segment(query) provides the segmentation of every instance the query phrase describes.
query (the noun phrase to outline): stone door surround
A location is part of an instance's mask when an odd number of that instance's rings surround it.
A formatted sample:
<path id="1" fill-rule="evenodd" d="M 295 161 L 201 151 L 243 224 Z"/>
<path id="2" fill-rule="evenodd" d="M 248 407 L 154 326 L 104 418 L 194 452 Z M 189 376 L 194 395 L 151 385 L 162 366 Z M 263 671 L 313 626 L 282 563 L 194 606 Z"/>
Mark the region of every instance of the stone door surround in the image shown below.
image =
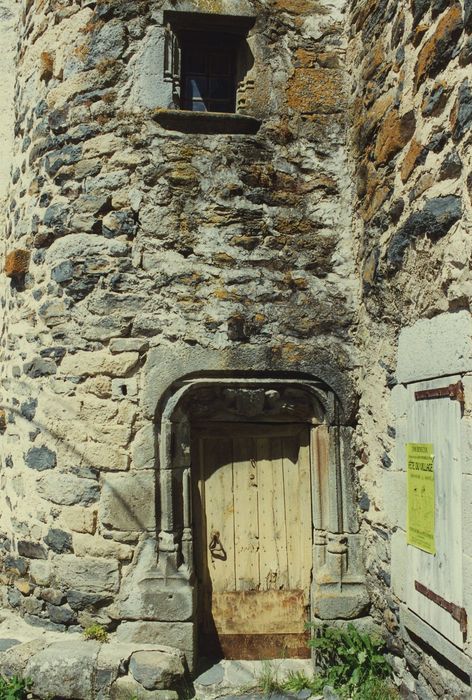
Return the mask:
<path id="1" fill-rule="evenodd" d="M 192 511 L 191 497 L 192 489 L 191 438 L 192 422 L 206 420 L 306 422 L 312 426 L 312 440 L 316 456 L 313 472 L 313 562 L 312 611 L 314 616 L 323 618 L 354 617 L 362 612 L 367 604 L 356 513 L 355 498 L 349 464 L 349 447 L 350 429 L 340 425 L 339 404 L 333 391 L 317 379 L 273 377 L 247 377 L 203 377 L 182 381 L 166 402 L 159 421 L 159 485 L 158 520 L 159 524 L 157 569 L 163 577 L 182 576 L 194 587 Z"/>
<path id="2" fill-rule="evenodd" d="M 352 384 L 323 354 L 322 348 L 301 347 L 290 363 L 272 348 L 242 346 L 237 353 L 225 350 L 217 351 L 177 343 L 171 347 L 158 346 L 149 351 L 145 367 L 142 400 L 150 437 L 155 436 L 156 502 L 156 531 L 146 534 L 134 568 L 125 582 L 117 608 L 117 616 L 122 620 L 153 620 L 159 623 L 161 643 L 173 643 L 175 629 L 194 629 L 185 649 L 196 658 L 195 630 L 197 615 L 197 601 L 193 560 L 191 430 L 192 423 L 216 418 L 243 421 L 304 422 L 311 426 L 316 453 L 324 450 L 326 459 L 316 459 L 313 477 L 313 578 L 311 590 L 312 617 L 324 619 L 348 619 L 364 614 L 369 604 L 362 558 L 362 540 L 359 530 L 351 453 L 351 444 L 356 402 Z"/>

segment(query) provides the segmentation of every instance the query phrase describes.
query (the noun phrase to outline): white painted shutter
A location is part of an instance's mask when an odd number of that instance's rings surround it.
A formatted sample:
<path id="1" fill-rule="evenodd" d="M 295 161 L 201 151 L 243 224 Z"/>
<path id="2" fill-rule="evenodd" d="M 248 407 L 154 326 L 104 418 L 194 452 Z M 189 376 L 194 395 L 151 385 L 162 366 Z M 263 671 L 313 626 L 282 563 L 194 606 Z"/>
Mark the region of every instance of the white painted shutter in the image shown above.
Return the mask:
<path id="1" fill-rule="evenodd" d="M 446 397 L 415 401 L 415 392 L 447 386 L 461 380 L 456 376 L 415 383 L 408 386 L 409 395 L 406 437 L 406 442 L 419 443 L 432 443 L 434 448 L 435 500 L 435 533 L 436 555 L 429 554 L 408 544 L 407 591 L 407 603 L 409 608 L 432 627 L 460 648 L 464 648 L 464 641 L 459 622 L 442 606 L 415 589 L 415 581 L 448 603 L 463 607 L 462 560 L 462 533 L 460 428 L 461 414 L 461 403 Z"/>

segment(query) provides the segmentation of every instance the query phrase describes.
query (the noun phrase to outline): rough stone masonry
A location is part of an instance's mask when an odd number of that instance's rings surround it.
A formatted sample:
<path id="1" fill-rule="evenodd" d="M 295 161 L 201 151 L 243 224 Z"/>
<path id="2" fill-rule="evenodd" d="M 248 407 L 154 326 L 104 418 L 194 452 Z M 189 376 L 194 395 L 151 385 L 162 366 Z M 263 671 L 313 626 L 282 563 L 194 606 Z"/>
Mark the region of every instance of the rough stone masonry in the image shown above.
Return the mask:
<path id="1" fill-rule="evenodd" d="M 405 476 L 398 441 L 394 385 L 459 373 L 464 382 L 463 451 L 464 571 L 471 571 L 472 553 L 466 524 L 472 497 L 470 418 L 470 266 L 472 82 L 472 3 L 435 0 L 84 0 L 0 1 L 1 68 L 4 87 L 0 113 L 0 187 L 2 246 L 0 541 L 2 605 L 38 630 L 71 634 L 99 621 L 122 643 L 167 645 L 182 651 L 191 667 L 196 656 L 194 592 L 184 566 L 186 522 L 171 522 L 172 501 L 189 465 L 183 423 L 176 438 L 182 449 L 168 471 L 158 421 L 183 380 L 237 379 L 321 380 L 337 398 L 341 413 L 343 507 L 342 522 L 330 529 L 332 559 L 345 557 L 345 532 L 352 563 L 344 584 L 350 595 L 348 608 L 329 599 L 328 618 L 360 617 L 387 635 L 397 679 L 407 697 L 468 697 L 470 645 L 457 652 L 401 620 L 407 597 L 397 579 L 406 563 Z M 215 119 L 203 134 L 175 110 L 173 76 L 165 72 L 168 13 L 253 18 L 246 40 L 251 56 L 235 114 L 224 127 Z M 436 320 L 429 346 L 417 345 L 422 361 L 416 374 L 398 379 L 397 348 L 405 328 Z M 463 604 L 472 613 L 470 580 Z M 465 337 L 464 352 L 453 353 Z M 53 646 L 40 652 L 50 658 Z"/>

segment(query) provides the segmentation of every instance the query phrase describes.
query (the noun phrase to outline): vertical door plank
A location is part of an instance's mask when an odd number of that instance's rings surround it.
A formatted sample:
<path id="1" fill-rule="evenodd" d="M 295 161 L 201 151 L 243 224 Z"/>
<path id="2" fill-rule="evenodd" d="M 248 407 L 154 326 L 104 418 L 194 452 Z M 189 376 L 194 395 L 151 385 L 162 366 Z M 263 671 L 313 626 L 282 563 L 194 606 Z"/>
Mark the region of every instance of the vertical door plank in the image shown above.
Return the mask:
<path id="1" fill-rule="evenodd" d="M 282 440 L 275 435 L 273 438 L 256 438 L 257 462 L 258 504 L 260 558 L 260 572 L 261 588 L 264 590 L 277 589 L 289 590 L 287 547 L 284 498 L 282 446 Z"/>
<path id="2" fill-rule="evenodd" d="M 301 556 L 300 557 L 301 568 L 300 577 L 301 588 L 305 593 L 305 598 L 307 605 L 309 600 L 309 593 L 312 575 L 313 559 L 312 536 L 313 521 L 312 516 L 312 504 L 311 465 L 310 432 L 306 427 L 300 433 L 299 438 L 300 442 L 299 459 L 299 532 Z"/>
<path id="3" fill-rule="evenodd" d="M 298 477 L 298 440 L 291 437 L 284 437 L 282 441 L 283 453 L 284 507 L 285 505 L 285 516 L 287 531 L 287 545 L 289 568 L 288 567 L 289 585 L 290 589 L 295 589 L 300 588 L 300 553 L 299 538 L 301 533 L 298 530 L 298 516 L 299 512 L 298 495 L 299 488 Z"/>
<path id="4" fill-rule="evenodd" d="M 233 441 L 233 470 L 234 492 L 235 536 L 236 590 L 243 591 L 260 589 L 258 512 L 257 458 L 255 440 L 251 435 L 246 437 L 235 437 Z"/>
<path id="5" fill-rule="evenodd" d="M 297 436 L 283 438 L 283 461 L 285 504 L 285 515 L 287 527 L 287 543 L 289 567 L 289 585 L 292 590 L 299 589 L 309 590 L 309 584 L 311 576 L 312 540 L 312 534 L 309 439 L 308 430 L 303 430 Z"/>
<path id="6" fill-rule="evenodd" d="M 213 438 L 203 438 L 204 450 L 203 454 L 205 479 L 204 497 L 206 522 L 206 554 L 213 591 L 218 592 L 235 589 L 236 582 L 234 548 L 234 514 L 232 464 L 232 448 L 231 439 L 223 436 Z M 215 551 L 212 558 L 209 548 L 211 538 L 214 531 L 218 532 L 224 552 Z"/>

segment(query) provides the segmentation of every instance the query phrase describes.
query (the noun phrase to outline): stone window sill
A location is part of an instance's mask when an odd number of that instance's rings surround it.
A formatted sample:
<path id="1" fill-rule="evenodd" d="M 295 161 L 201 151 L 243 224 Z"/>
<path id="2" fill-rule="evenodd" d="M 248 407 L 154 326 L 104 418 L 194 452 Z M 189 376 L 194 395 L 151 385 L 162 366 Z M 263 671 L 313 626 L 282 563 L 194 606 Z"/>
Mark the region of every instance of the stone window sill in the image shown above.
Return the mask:
<path id="1" fill-rule="evenodd" d="M 256 134 L 262 123 L 253 117 L 235 113 L 203 112 L 195 112 L 187 110 L 163 109 L 157 109 L 152 118 L 165 129 L 187 133 L 210 134 Z"/>

